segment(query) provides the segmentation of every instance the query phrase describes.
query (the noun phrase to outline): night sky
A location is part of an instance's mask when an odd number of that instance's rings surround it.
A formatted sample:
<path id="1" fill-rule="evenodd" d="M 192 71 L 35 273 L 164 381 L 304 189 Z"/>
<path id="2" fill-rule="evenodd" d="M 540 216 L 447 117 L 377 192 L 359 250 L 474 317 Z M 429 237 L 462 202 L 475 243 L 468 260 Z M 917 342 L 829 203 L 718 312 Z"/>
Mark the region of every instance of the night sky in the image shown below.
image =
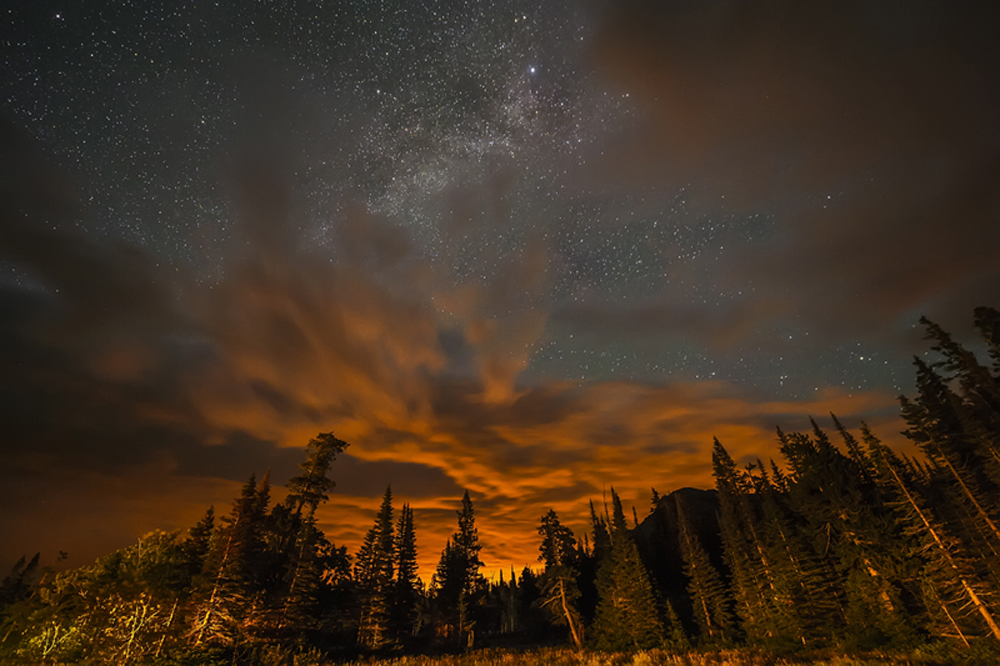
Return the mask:
<path id="1" fill-rule="evenodd" d="M 829 427 L 831 410 L 851 428 L 866 420 L 885 441 L 901 444 L 896 395 L 913 392 L 912 356 L 925 350 L 917 320 L 925 314 L 969 342 L 973 306 L 1000 306 L 1000 24 L 996 11 L 949 2 L 602 1 L 64 2 L 7 2 L 0 19 L 0 566 L 41 549 L 46 563 L 64 549 L 78 566 L 151 530 L 190 527 L 211 503 L 223 514 L 249 473 L 268 470 L 278 487 L 294 474 L 308 438 L 329 430 L 352 445 L 331 472 L 338 486 L 321 516 L 328 537 L 354 551 L 372 522 L 385 484 L 413 507 L 425 582 L 450 532 L 464 488 L 473 496 L 488 572 L 536 562 L 538 518 L 552 507 L 580 534 L 592 500 L 612 486 L 643 516 L 651 488 L 711 487 L 710 447 L 715 434 L 739 460 L 778 455 L 773 429 L 806 430 L 810 414 Z"/>

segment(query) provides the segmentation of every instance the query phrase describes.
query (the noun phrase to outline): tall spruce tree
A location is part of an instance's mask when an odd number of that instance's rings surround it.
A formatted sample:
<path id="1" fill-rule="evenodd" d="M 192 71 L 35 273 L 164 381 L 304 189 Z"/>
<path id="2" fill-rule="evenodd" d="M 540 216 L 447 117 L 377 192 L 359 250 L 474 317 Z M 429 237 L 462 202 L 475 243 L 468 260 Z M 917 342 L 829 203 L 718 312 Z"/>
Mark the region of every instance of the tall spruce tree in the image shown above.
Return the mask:
<path id="1" fill-rule="evenodd" d="M 312 624 L 323 576 L 323 553 L 331 547 L 318 527 L 315 515 L 319 505 L 327 501 L 329 492 L 337 485 L 328 475 L 337 454 L 343 452 L 350 444 L 334 437 L 332 433 L 320 433 L 306 445 L 306 459 L 299 465 L 300 473 L 288 481 L 286 487 L 289 491 L 284 501 L 274 509 L 269 517 L 270 531 L 270 567 L 275 589 L 271 594 L 277 600 L 272 609 L 277 616 L 273 623 L 282 631 L 307 629 Z"/>
<path id="2" fill-rule="evenodd" d="M 718 571 L 712 563 L 691 525 L 687 508 L 680 494 L 674 494 L 675 507 L 678 515 L 678 534 L 681 554 L 684 565 L 684 573 L 689 582 L 687 587 L 692 603 L 694 618 L 699 630 L 702 643 L 713 644 L 724 644 L 735 639 L 734 626 L 727 589 Z"/>
<path id="3" fill-rule="evenodd" d="M 478 614 L 478 604 L 486 588 L 486 582 L 479 570 L 483 565 L 479 555 L 481 549 L 475 524 L 474 509 L 469 493 L 465 491 L 462 501 L 462 507 L 458 512 L 458 529 L 447 542 L 432 581 L 432 593 L 439 634 L 443 639 L 458 645 L 471 645 L 474 641 L 474 632 Z"/>
<path id="4" fill-rule="evenodd" d="M 211 546 L 213 533 L 215 528 L 215 521 L 214 506 L 210 506 L 201 520 L 189 530 L 189 535 L 183 544 L 183 548 L 191 576 L 197 575 L 203 568 L 205 559 Z"/>
<path id="5" fill-rule="evenodd" d="M 446 542 L 431 580 L 431 595 L 434 627 L 436 636 L 443 641 L 461 644 L 460 632 L 467 620 L 467 604 L 464 603 L 463 594 L 464 574 L 466 570 L 465 564 L 450 537 Z"/>
<path id="6" fill-rule="evenodd" d="M 223 518 L 223 525 L 215 531 L 212 547 L 206 558 L 200 585 L 194 596 L 191 632 L 192 643 L 196 646 L 208 643 L 227 645 L 234 643 L 245 630 L 246 615 L 254 594 L 256 567 L 261 544 L 261 529 L 269 491 L 263 481 L 258 489 L 255 476 L 251 475 L 234 504 L 228 517 Z"/>
<path id="7" fill-rule="evenodd" d="M 974 309 L 974 326 L 988 346 L 988 354 L 994 360 L 993 372 L 1000 377 L 1000 311 L 993 308 L 981 306 Z"/>
<path id="8" fill-rule="evenodd" d="M 555 511 L 550 509 L 542 518 L 538 531 L 542 539 L 539 558 L 545 566 L 540 582 L 541 592 L 541 605 L 550 615 L 557 624 L 564 624 L 568 627 L 572 641 L 578 650 L 582 647 L 584 636 L 582 619 L 577 605 L 580 595 L 577 580 L 579 573 L 577 569 L 577 547 L 575 538 L 571 530 L 561 524 Z"/>
<path id="9" fill-rule="evenodd" d="M 814 446 L 815 454 L 789 489 L 789 500 L 805 521 L 805 529 L 813 535 L 813 544 L 834 566 L 845 598 L 846 634 L 852 646 L 865 648 L 891 644 L 901 647 L 913 645 L 919 638 L 915 621 L 920 609 L 906 600 L 915 598 L 908 588 L 915 575 L 914 562 L 901 525 L 879 493 L 871 460 L 859 442 L 835 417 L 830 415 L 849 453 L 845 455 L 832 446 Z M 826 436 L 814 425 L 818 443 Z"/>
<path id="10" fill-rule="evenodd" d="M 300 518 L 292 547 L 283 560 L 285 572 L 280 585 L 284 593 L 283 598 L 276 607 L 280 608 L 280 617 L 277 622 L 277 628 L 283 632 L 300 633 L 314 628 L 320 591 L 324 576 L 323 553 L 331 547 L 316 522 L 315 516 L 310 514 Z"/>
<path id="11" fill-rule="evenodd" d="M 790 604 L 792 611 L 782 618 L 784 622 L 785 638 L 807 645 L 815 645 L 838 639 L 845 622 L 840 590 L 830 565 L 803 534 L 800 517 L 789 503 L 787 498 L 773 486 L 760 461 L 754 466 L 758 473 L 753 475 L 755 490 L 761 505 L 761 531 L 766 549 L 773 568 L 776 594 L 771 603 L 777 607 Z"/>
<path id="12" fill-rule="evenodd" d="M 584 534 L 584 541 L 580 548 L 580 555 L 578 559 L 580 574 L 578 578 L 578 585 L 581 592 L 580 607 L 586 626 L 592 625 L 599 599 L 597 587 L 597 575 L 601 561 L 610 554 L 610 534 L 607 523 L 603 516 L 598 515 L 593 502 L 590 500 L 591 535 Z"/>
<path id="13" fill-rule="evenodd" d="M 944 507 L 954 509 L 947 518 L 952 525 L 952 529 L 984 563 L 997 562 L 1000 551 L 1000 521 L 996 509 L 996 489 L 989 475 L 990 454 L 983 455 L 982 447 L 977 446 L 982 440 L 969 431 L 974 418 L 969 412 L 969 405 L 953 392 L 944 379 L 921 359 L 915 359 L 919 396 L 913 401 L 901 396 L 903 416 L 909 427 L 905 434 L 919 446 L 936 472 L 934 480 L 936 490 L 945 496 Z M 989 574 L 1000 579 L 1000 573 L 994 566 Z"/>
<path id="14" fill-rule="evenodd" d="M 36 553 L 29 561 L 24 555 L 15 563 L 10 572 L 0 583 L 0 659 L 9 654 L 8 650 L 15 648 L 23 632 L 33 625 L 38 625 L 45 615 L 37 613 L 41 604 L 32 598 L 38 596 L 38 586 L 35 578 L 39 568 L 40 553 Z"/>
<path id="15" fill-rule="evenodd" d="M 593 501 L 591 499 L 590 504 L 590 509 L 592 529 L 592 539 L 593 543 L 592 554 L 594 560 L 598 564 L 610 555 L 612 539 L 611 538 L 611 528 L 606 517 L 598 514 L 595 508 Z"/>
<path id="16" fill-rule="evenodd" d="M 392 632 L 397 641 L 403 641 L 413 637 L 418 630 L 418 614 L 422 588 L 422 584 L 418 575 L 416 540 L 413 511 L 408 504 L 404 504 L 401 510 L 396 529 L 396 571 L 393 589 L 393 599 L 391 619 Z"/>
<path id="17" fill-rule="evenodd" d="M 462 497 L 462 508 L 458 513 L 458 530 L 453 537 L 454 544 L 465 563 L 464 590 L 470 595 L 483 586 L 484 580 L 480 572 L 483 564 L 479 556 L 481 549 L 478 532 L 475 523 L 474 508 L 467 489 Z"/>
<path id="18" fill-rule="evenodd" d="M 997 638 L 996 621 L 1000 608 L 994 600 L 1000 592 L 1000 468 L 1000 381 L 966 349 L 936 324 L 922 317 L 932 349 L 940 355 L 940 360 L 927 362 L 915 357 L 917 396 L 913 399 L 901 398 L 903 416 L 909 426 L 905 434 L 920 447 L 927 461 L 920 469 L 919 484 L 910 484 L 909 511 L 927 523 L 924 534 L 936 534 L 935 545 L 945 544 L 946 548 L 931 548 L 928 552 L 941 554 L 946 550 L 963 571 L 960 578 L 967 583 L 965 594 L 954 595 L 976 609 L 992 635 Z M 990 354 L 995 359 L 995 328 L 998 312 L 980 307 L 975 314 L 976 327 L 984 337 Z M 939 589 L 928 596 L 931 601 L 947 604 L 950 596 Z M 957 618 L 948 617 L 945 625 L 958 623 Z M 938 566 L 946 573 L 950 566 Z M 915 506 L 923 503 L 923 512 Z"/>
<path id="19" fill-rule="evenodd" d="M 732 588 L 736 611 L 743 631 L 750 643 L 762 643 L 778 635 L 781 620 L 770 606 L 776 592 L 771 564 L 758 535 L 758 520 L 750 505 L 750 484 L 719 440 L 713 439 L 713 468 L 720 505 L 719 519 L 724 558 L 732 577 Z"/>
<path id="20" fill-rule="evenodd" d="M 611 521 L 610 552 L 601 562 L 597 578 L 599 601 L 591 633 L 594 648 L 611 651 L 655 648 L 664 645 L 665 637 L 664 627 L 659 617 L 656 600 L 649 576 L 635 543 L 629 531 L 620 499 L 612 488 L 613 517 Z"/>
<path id="21" fill-rule="evenodd" d="M 365 647 L 377 649 L 391 642 L 390 627 L 393 597 L 393 570 L 396 557 L 391 488 L 387 487 L 374 526 L 370 529 L 358 554 L 355 569 L 355 578 L 359 593 L 359 619 L 358 642 Z"/>
<path id="22" fill-rule="evenodd" d="M 932 618 L 937 618 L 940 634 L 955 633 L 968 643 L 967 637 L 984 631 L 1000 641 L 1000 627 L 996 610 L 989 603 L 992 592 L 977 575 L 973 566 L 955 538 L 935 515 L 920 494 L 914 474 L 885 446 L 865 428 L 863 435 L 884 491 L 891 496 L 904 521 L 908 523 L 911 532 L 919 538 L 926 563 L 923 574 L 927 609 Z"/>
<path id="23" fill-rule="evenodd" d="M 329 470 L 338 453 L 343 452 L 350 444 L 338 439 L 331 433 L 320 433 L 307 443 L 307 459 L 300 465 L 301 473 L 289 480 L 286 486 L 288 493 L 285 502 L 299 515 L 305 510 L 312 515 L 320 503 L 328 499 L 327 493 L 335 487 L 335 482 L 328 477 Z"/>

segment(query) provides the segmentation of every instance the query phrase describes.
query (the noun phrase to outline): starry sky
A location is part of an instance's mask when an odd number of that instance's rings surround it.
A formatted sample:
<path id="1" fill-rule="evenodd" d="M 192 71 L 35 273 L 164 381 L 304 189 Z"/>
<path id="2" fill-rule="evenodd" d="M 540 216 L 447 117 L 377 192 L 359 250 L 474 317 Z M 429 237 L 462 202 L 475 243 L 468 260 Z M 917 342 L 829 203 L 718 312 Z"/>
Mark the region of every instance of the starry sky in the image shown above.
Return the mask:
<path id="1" fill-rule="evenodd" d="M 427 580 L 467 488 L 476 506 L 487 571 L 535 563 L 538 518 L 550 507 L 581 533 L 589 502 L 612 486 L 643 515 L 652 485 L 662 493 L 684 486 L 709 487 L 712 436 L 743 461 L 777 455 L 773 427 L 799 431 L 834 412 L 851 428 L 866 420 L 885 440 L 901 445 L 896 395 L 912 392 L 911 356 L 925 352 L 917 319 L 925 314 L 970 343 L 972 307 L 1000 304 L 1000 94 L 997 12 L 945 2 L 726 0 L 664 2 L 409 0 L 337 2 L 38 2 L 4 7 L 0 85 L 0 521 L 0 565 L 41 549 L 49 562 L 63 549 L 77 566 L 150 530 L 189 527 L 210 503 L 223 513 L 249 473 L 269 470 L 278 488 L 293 475 L 309 437 L 328 430 L 352 444 L 331 472 L 338 485 L 321 518 L 329 538 L 354 550 L 370 526 L 385 486 L 415 510 L 422 569 Z"/>

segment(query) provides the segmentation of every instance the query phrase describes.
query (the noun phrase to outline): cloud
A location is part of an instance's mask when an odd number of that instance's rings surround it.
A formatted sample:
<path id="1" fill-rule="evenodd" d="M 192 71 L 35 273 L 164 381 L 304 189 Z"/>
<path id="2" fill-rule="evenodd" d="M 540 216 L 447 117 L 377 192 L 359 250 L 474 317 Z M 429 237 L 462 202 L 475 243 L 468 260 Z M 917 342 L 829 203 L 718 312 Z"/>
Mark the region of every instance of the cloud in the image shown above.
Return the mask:
<path id="1" fill-rule="evenodd" d="M 4 507 L 0 532 L 25 535 L 4 544 L 0 557 L 15 560 L 21 549 L 60 548 L 85 554 L 122 546 L 147 529 L 188 527 L 211 502 L 224 514 L 243 479 L 269 469 L 278 485 L 294 473 L 304 444 L 318 432 L 331 430 L 353 445 L 332 470 L 339 487 L 320 517 L 334 542 L 356 548 L 372 521 L 386 483 L 416 511 L 422 570 L 427 577 L 454 525 L 462 490 L 473 493 L 485 560 L 492 569 L 537 561 L 536 523 L 547 508 L 554 508 L 578 531 L 586 530 L 587 504 L 612 484 L 627 502 L 644 507 L 649 487 L 711 486 L 709 445 L 718 435 L 740 461 L 774 454 L 773 426 L 806 428 L 805 413 L 869 419 L 874 427 L 898 430 L 894 400 L 881 393 L 818 392 L 813 399 L 783 403 L 723 383 L 518 383 L 529 349 L 546 331 L 549 249 L 539 240 L 502 259 L 501 281 L 455 288 L 449 276 L 423 259 L 387 220 L 359 210 L 338 221 L 347 251 L 342 255 L 313 251 L 292 224 L 294 200 L 286 181 L 259 155 L 235 180 L 247 250 L 227 265 L 219 282 L 205 287 L 184 272 L 167 271 L 150 251 L 108 242 L 74 231 L 72 200 L 28 147 L 5 137 L 5 157 L 29 165 L 25 183 L 3 189 L 2 255 L 16 277 L 0 284 L 0 416 L 5 428 L 0 476 Z M 709 326 L 723 342 L 746 315 L 722 312 L 714 323 L 667 301 L 647 310 L 622 308 L 620 325 L 649 336 L 670 323 L 693 335 Z M 581 305 L 555 311 L 555 322 L 576 327 L 605 317 Z"/>
<path id="2" fill-rule="evenodd" d="M 546 243 L 535 236 L 491 259 L 490 276 L 464 281 L 459 287 L 434 294 L 433 299 L 440 315 L 447 324 L 454 326 L 450 340 L 453 353 L 466 352 L 463 362 L 474 368 L 482 383 L 482 399 L 488 402 L 501 402 L 511 400 L 517 393 L 516 382 L 520 374 L 528 367 L 533 347 L 544 337 L 548 323 L 549 292 L 552 279 L 549 271 L 550 251 Z"/>
<path id="3" fill-rule="evenodd" d="M 405 459 L 442 470 L 458 488 L 469 488 L 476 506 L 485 561 L 489 567 L 531 564 L 538 553 L 534 527 L 546 509 L 553 508 L 579 533 L 587 531 L 588 501 L 599 501 L 604 490 L 613 485 L 627 502 L 644 508 L 651 484 L 663 492 L 684 486 L 711 487 L 710 449 L 713 436 L 718 436 L 741 464 L 778 455 L 775 425 L 791 431 L 810 428 L 806 415 L 813 414 L 824 424 L 832 411 L 852 426 L 865 419 L 894 446 L 900 444 L 898 410 L 894 397 L 876 392 L 850 395 L 833 390 L 818 391 L 813 399 L 782 402 L 755 395 L 722 382 L 657 385 L 620 382 L 582 386 L 552 383 L 526 391 L 515 400 L 493 404 L 481 401 L 473 385 L 447 384 L 434 401 L 431 421 L 414 424 L 408 436 L 395 430 L 383 438 L 372 432 L 356 454 L 386 460 Z M 441 506 L 457 508 L 458 494 L 414 499 L 419 525 L 432 536 L 421 541 L 432 550 L 420 553 L 425 570 L 433 566 L 442 541 L 454 530 L 454 513 L 440 511 Z M 373 513 L 377 499 L 365 499 Z"/>
<path id="4" fill-rule="evenodd" d="M 786 306 L 778 299 L 766 299 L 737 301 L 708 309 L 668 295 L 637 302 L 624 303 L 619 301 L 590 299 L 570 302 L 557 306 L 551 316 L 555 324 L 591 336 L 596 343 L 606 344 L 617 340 L 628 339 L 635 343 L 666 345 L 671 341 L 701 339 L 716 347 L 725 347 L 743 340 L 751 334 L 753 325 L 783 311 Z"/>
<path id="5" fill-rule="evenodd" d="M 994 194 L 1000 187 L 1000 88 L 994 72 L 999 53 L 990 18 L 973 4 L 960 7 L 933 1 L 910 3 L 752 1 L 628 3 L 615 7 L 593 55 L 608 81 L 629 92 L 641 116 L 633 136 L 594 168 L 594 175 L 625 189 L 655 185 L 671 193 L 685 187 L 690 209 L 709 217 L 763 213 L 775 219 L 775 233 L 760 242 L 736 243 L 716 272 L 720 286 L 733 290 L 752 283 L 759 293 L 781 294 L 784 308 L 834 339 L 893 330 L 925 313 L 952 326 L 965 325 L 971 306 L 1000 299 L 1000 272 L 988 249 L 1000 243 L 1000 203 Z M 752 318 L 758 309 L 748 305 L 745 317 Z"/>
<path id="6" fill-rule="evenodd" d="M 79 232 L 72 187 L 59 179 L 30 138 L 7 126 L 0 134 L 5 166 L 10 172 L 1 189 L 0 257 L 11 271 L 0 285 L 0 365 L 2 372 L 0 416 L 7 434 L 1 446 L 8 481 L 32 479 L 30 493 L 37 495 L 69 473 L 80 472 L 79 512 L 100 509 L 105 487 L 126 488 L 142 502 L 164 501 L 165 489 L 145 491 L 123 479 L 161 473 L 165 478 L 186 479 L 176 504 L 215 496 L 208 491 L 269 468 L 285 480 L 294 472 L 304 444 L 318 432 L 334 428 L 349 441 L 372 426 L 388 430 L 427 413 L 428 377 L 444 364 L 435 312 L 421 293 L 427 266 L 411 260 L 407 242 L 393 240 L 382 220 L 360 214 L 344 222 L 353 252 L 336 263 L 307 250 L 289 218 L 293 200 L 286 181 L 259 155 L 236 169 L 234 195 L 247 251 L 225 267 L 224 277 L 217 285 L 201 285 L 189 274 L 167 270 L 152 252 Z M 343 462 L 350 472 L 387 478 L 352 487 L 362 494 L 394 477 L 407 493 L 454 492 L 455 486 L 439 469 L 401 463 L 369 463 L 349 457 Z M 9 517 L 11 533 L 36 535 L 37 529 L 21 530 L 38 515 L 27 510 Z M 112 510 L 110 519 L 148 525 Z M 67 502 L 63 492 L 51 492 L 52 501 Z M 377 274 L 367 265 L 374 256 L 379 262 Z"/>

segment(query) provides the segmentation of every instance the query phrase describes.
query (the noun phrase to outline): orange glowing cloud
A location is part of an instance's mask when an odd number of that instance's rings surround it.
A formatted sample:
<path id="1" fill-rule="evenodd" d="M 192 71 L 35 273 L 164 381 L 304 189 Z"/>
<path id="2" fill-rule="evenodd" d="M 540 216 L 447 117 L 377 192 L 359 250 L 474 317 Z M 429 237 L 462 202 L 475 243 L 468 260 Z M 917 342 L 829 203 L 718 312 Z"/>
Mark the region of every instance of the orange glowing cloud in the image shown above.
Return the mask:
<path id="1" fill-rule="evenodd" d="M 779 458 L 774 427 L 809 429 L 808 413 L 822 417 L 832 411 L 851 424 L 864 417 L 881 435 L 900 430 L 893 397 L 880 393 L 848 394 L 831 390 L 801 402 L 756 401 L 722 382 L 654 386 L 622 383 L 600 384 L 588 387 L 550 386 L 502 405 L 480 403 L 472 393 L 465 404 L 438 409 L 432 421 L 414 421 L 411 431 L 370 431 L 367 437 L 354 441 L 349 453 L 361 461 L 403 461 L 429 469 L 440 470 L 450 482 L 444 492 L 409 498 L 394 481 L 397 507 L 407 501 L 414 508 L 420 540 L 421 572 L 427 582 L 445 540 L 454 530 L 461 489 L 469 488 L 476 506 L 484 559 L 490 572 L 536 564 L 537 550 L 536 522 L 547 509 L 553 508 L 581 535 L 588 530 L 589 500 L 600 502 L 604 491 L 613 485 L 627 504 L 633 504 L 644 515 L 651 485 L 664 493 L 684 486 L 711 487 L 711 442 L 717 436 L 738 461 Z M 338 493 L 321 515 L 334 539 L 355 548 L 374 519 L 379 493 L 370 491 L 362 495 Z M 518 410 L 517 402 L 536 400 L 562 404 L 548 420 Z M 469 418 L 463 421 L 447 411 L 465 407 Z"/>

